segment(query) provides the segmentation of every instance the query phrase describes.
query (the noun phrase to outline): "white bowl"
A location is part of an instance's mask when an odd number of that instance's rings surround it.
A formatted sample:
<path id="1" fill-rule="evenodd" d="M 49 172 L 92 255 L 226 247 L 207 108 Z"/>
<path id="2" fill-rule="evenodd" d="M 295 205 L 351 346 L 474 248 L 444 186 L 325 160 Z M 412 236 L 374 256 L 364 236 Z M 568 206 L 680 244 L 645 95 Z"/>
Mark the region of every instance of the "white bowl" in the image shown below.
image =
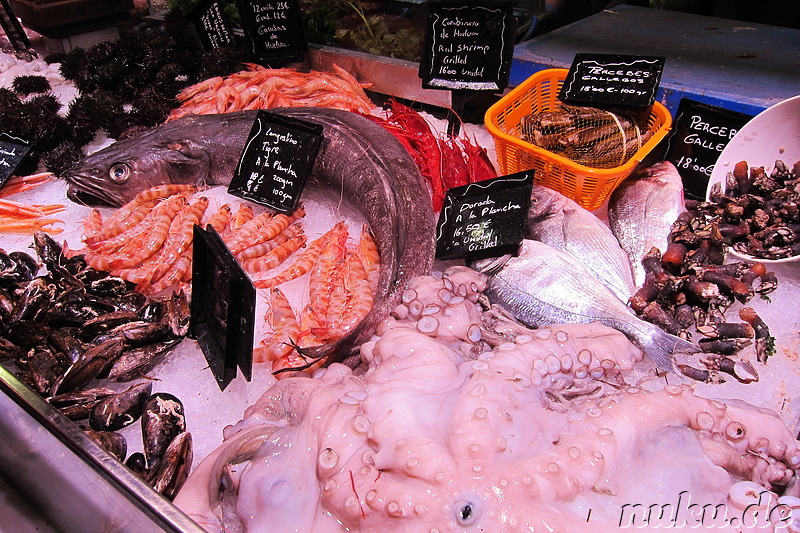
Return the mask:
<path id="1" fill-rule="evenodd" d="M 708 200 L 713 184 L 720 183 L 724 191 L 726 176 L 739 161 L 747 161 L 748 166 L 764 166 L 768 172 L 772 170 L 777 159 L 781 159 L 789 168 L 800 159 L 800 95 L 779 102 L 766 109 L 746 123 L 724 148 L 715 164 L 709 180 L 706 196 Z M 738 252 L 731 248 L 729 253 L 742 259 L 773 263 L 790 262 L 800 260 L 800 255 L 774 260 L 759 258 Z"/>

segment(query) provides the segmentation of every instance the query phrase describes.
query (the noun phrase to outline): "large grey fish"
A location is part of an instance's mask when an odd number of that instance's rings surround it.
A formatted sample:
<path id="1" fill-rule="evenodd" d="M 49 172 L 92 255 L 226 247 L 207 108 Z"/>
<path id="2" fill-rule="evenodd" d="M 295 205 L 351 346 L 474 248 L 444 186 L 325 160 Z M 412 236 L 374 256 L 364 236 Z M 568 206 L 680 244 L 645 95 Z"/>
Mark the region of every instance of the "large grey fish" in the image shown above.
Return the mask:
<path id="1" fill-rule="evenodd" d="M 696 352 L 700 349 L 691 343 L 670 334 L 655 325 L 640 319 L 603 284 L 588 282 L 593 277 L 584 266 L 570 255 L 544 243 L 532 240 L 524 240 L 518 255 L 477 261 L 472 267 L 489 275 L 487 294 L 491 303 L 500 305 L 526 324 L 535 327 L 548 324 L 567 323 L 589 324 L 596 321 L 621 331 L 648 356 L 657 367 L 663 370 L 673 370 L 673 353 L 678 352 Z"/>
<path id="2" fill-rule="evenodd" d="M 628 255 L 634 272 L 634 280 L 637 287 L 643 286 L 645 281 L 645 271 L 641 260 L 655 246 L 663 253 L 666 249 L 671 226 L 685 208 L 683 186 L 681 177 L 673 164 L 667 161 L 654 164 L 624 181 L 612 194 L 609 200 L 608 216 L 611 229 Z"/>
<path id="3" fill-rule="evenodd" d="M 426 183 L 409 154 L 393 135 L 365 117 L 350 112 L 319 108 L 280 108 L 269 112 L 323 125 L 323 139 L 307 185 L 326 187 L 334 199 L 346 198 L 361 211 L 369 223 L 381 255 L 380 278 L 372 309 L 356 327 L 337 343 L 307 350 L 310 355 L 321 357 L 335 354 L 334 360 L 340 360 L 354 353 L 355 348 L 370 337 L 377 325 L 398 304 L 408 279 L 429 272 L 433 261 L 435 245 L 435 220 Z M 85 158 L 64 176 L 71 185 L 69 197 L 76 201 L 100 201 L 113 205 L 122 205 L 146 188 L 163 183 L 229 184 L 257 112 L 244 111 L 222 115 L 190 115 L 157 127 L 137 137 L 122 140 Z"/>
<path id="4" fill-rule="evenodd" d="M 633 279 L 631 265 L 627 255 L 608 226 L 594 214 L 562 194 L 547 187 L 534 185 L 532 189 L 530 208 L 527 219 L 527 237 L 550 245 L 573 256 L 591 271 L 593 275 L 611 289 L 614 294 L 623 302 L 627 302 L 636 289 Z"/>

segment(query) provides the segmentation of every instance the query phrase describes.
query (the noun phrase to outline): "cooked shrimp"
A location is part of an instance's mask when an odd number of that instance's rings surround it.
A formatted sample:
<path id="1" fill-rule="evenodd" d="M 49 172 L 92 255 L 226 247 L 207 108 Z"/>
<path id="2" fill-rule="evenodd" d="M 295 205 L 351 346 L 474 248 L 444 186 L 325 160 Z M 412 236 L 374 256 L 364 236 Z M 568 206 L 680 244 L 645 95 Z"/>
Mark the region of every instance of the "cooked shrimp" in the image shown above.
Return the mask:
<path id="1" fill-rule="evenodd" d="M 256 258 L 245 260 L 242 264 L 242 268 L 248 272 L 255 273 L 266 271 L 275 268 L 281 264 L 294 252 L 305 246 L 307 237 L 301 234 L 290 238 L 264 255 Z"/>
<path id="2" fill-rule="evenodd" d="M 298 222 L 289 226 L 286 230 L 269 240 L 245 248 L 235 255 L 237 260 L 241 262 L 250 259 L 259 257 L 269 252 L 279 245 L 285 242 L 290 238 L 303 233 L 303 228 Z"/>
<path id="3" fill-rule="evenodd" d="M 376 243 L 368 226 L 363 225 L 361 234 L 358 245 L 358 254 L 361 260 L 373 293 L 377 290 L 378 286 L 380 270 L 380 253 Z"/>
<path id="4" fill-rule="evenodd" d="M 250 204 L 244 203 L 240 204 L 237 210 L 234 215 L 230 225 L 230 230 L 235 230 L 243 226 L 247 222 L 253 218 L 254 213 Z"/>
<path id="5" fill-rule="evenodd" d="M 276 286 L 270 290 L 270 300 L 267 318 L 272 329 L 271 334 L 260 342 L 253 352 L 253 361 L 257 363 L 277 360 L 288 356 L 295 348 L 291 344 L 296 343 L 300 333 L 300 327 L 293 311 L 286 297 Z"/>

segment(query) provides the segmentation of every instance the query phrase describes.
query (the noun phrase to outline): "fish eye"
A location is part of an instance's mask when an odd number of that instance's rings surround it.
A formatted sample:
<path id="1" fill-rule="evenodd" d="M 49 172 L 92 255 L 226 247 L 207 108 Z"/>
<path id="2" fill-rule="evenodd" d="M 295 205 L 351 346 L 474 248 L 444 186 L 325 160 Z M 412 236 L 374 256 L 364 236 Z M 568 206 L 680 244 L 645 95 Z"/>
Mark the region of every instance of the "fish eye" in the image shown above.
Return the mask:
<path id="1" fill-rule="evenodd" d="M 476 504 L 466 499 L 456 501 L 454 508 L 455 519 L 458 525 L 464 527 L 473 525 L 478 520 L 478 510 Z"/>
<path id="2" fill-rule="evenodd" d="M 110 167 L 109 172 L 109 178 L 113 181 L 117 183 L 124 183 L 130 178 L 131 172 L 130 168 L 127 164 L 123 163 L 116 163 Z"/>

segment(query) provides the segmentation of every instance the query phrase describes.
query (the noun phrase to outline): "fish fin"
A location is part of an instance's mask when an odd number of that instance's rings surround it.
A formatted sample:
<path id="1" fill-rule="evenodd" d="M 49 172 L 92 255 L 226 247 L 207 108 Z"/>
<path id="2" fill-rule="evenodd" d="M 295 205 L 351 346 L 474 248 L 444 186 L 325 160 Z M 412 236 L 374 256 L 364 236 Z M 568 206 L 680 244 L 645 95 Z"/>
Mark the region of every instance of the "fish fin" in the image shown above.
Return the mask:
<path id="1" fill-rule="evenodd" d="M 654 326 L 654 333 L 652 343 L 645 351 L 647 355 L 658 368 L 665 371 L 670 371 L 675 370 L 674 361 L 674 353 L 696 353 L 702 351 L 697 345 L 674 335 L 668 333 L 657 326 Z"/>
<path id="2" fill-rule="evenodd" d="M 493 275 L 499 272 L 512 257 L 512 254 L 506 254 L 496 258 L 474 265 L 475 269 L 479 272 L 486 275 Z"/>

